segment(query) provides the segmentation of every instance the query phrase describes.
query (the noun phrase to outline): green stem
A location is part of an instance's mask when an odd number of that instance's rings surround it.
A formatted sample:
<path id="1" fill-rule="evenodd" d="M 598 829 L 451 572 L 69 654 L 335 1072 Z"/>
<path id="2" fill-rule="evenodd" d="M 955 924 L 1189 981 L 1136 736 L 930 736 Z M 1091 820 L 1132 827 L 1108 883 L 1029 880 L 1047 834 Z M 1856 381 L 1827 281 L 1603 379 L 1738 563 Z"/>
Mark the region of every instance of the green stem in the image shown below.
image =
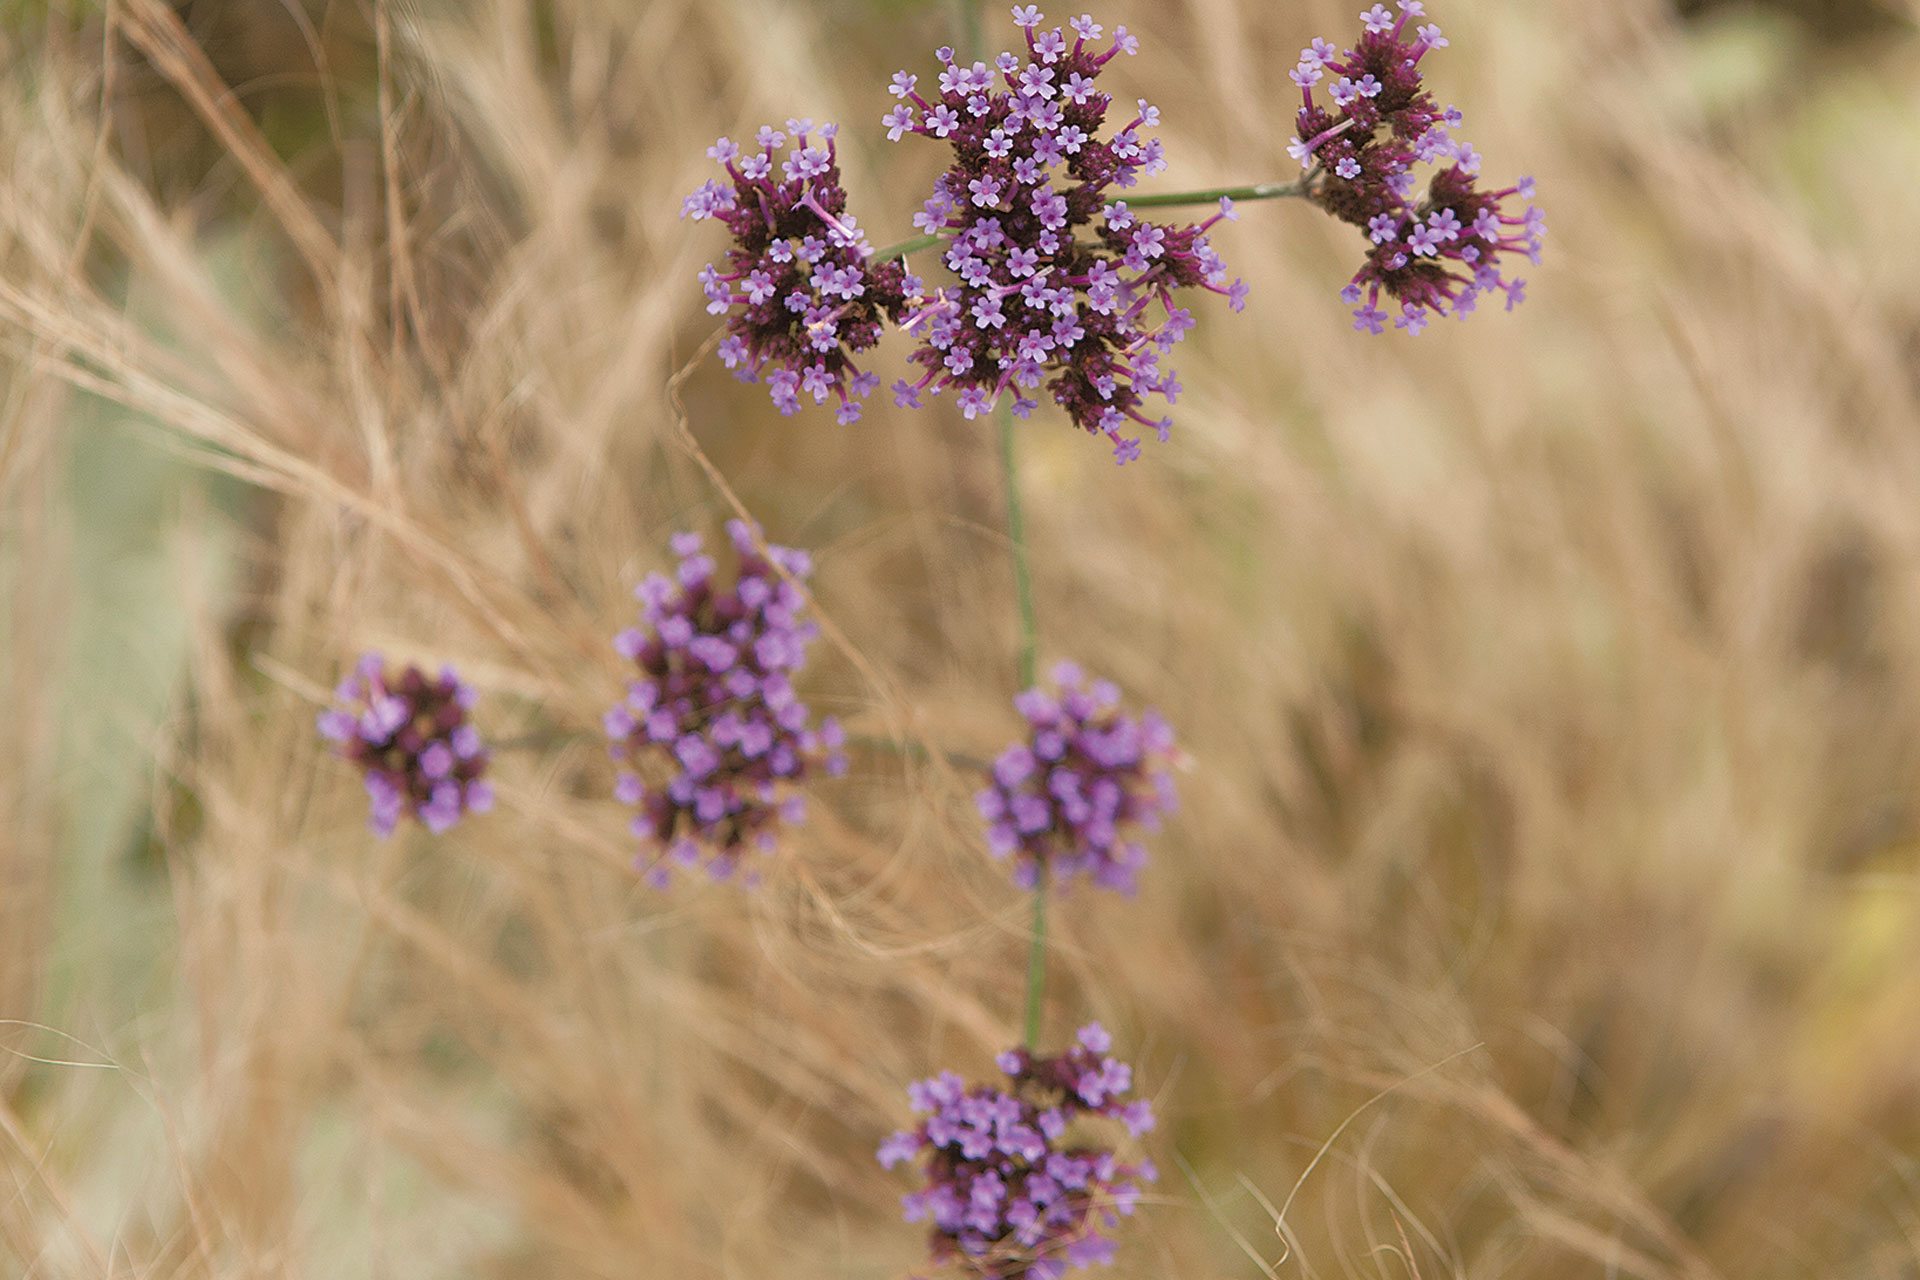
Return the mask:
<path id="1" fill-rule="evenodd" d="M 1272 199 L 1307 197 L 1311 188 L 1311 176 L 1292 183 L 1264 183 L 1125 197 L 1129 208 L 1178 207 L 1216 205 L 1223 196 L 1239 203 Z M 891 244 L 873 253 L 872 260 L 879 261 L 901 258 L 941 244 L 947 237 L 935 234 L 924 234 Z"/>
<path id="2" fill-rule="evenodd" d="M 846 739 L 849 746 L 881 753 L 901 756 L 924 762 L 932 760 L 935 753 L 919 742 L 865 734 L 849 734 Z M 965 753 L 942 749 L 939 753 L 947 762 L 973 772 L 986 773 L 991 771 L 992 763 Z"/>
<path id="3" fill-rule="evenodd" d="M 1019 685 L 1022 690 L 1033 687 L 1037 679 L 1037 628 L 1020 493 L 1012 404 L 1003 402 L 997 415 L 1007 521 L 1020 629 L 1018 657 Z M 1045 978 L 1047 928 L 1045 868 L 1039 868 L 1033 899 L 1033 924 L 1028 963 L 1024 1023 L 1024 1042 L 1030 1051 L 1036 1048 L 1041 1028 Z M 981 0 L 958 0 L 962 50 L 969 59 L 982 57 Z M 882 260 L 937 245 L 943 237 L 924 235 L 890 247 L 875 256 Z"/>
<path id="4" fill-rule="evenodd" d="M 959 46 L 966 60 L 971 61 L 984 57 L 984 38 L 981 0 L 955 0 L 960 31 Z"/>
<path id="5" fill-rule="evenodd" d="M 1037 627 L 1025 535 L 1024 518 L 1019 485 L 1014 420 L 1010 404 L 1003 402 L 998 413 L 998 431 L 1005 495 L 1007 525 L 1020 626 L 1019 685 L 1022 690 L 1033 687 L 1037 680 Z"/>
<path id="6" fill-rule="evenodd" d="M 1020 628 L 1018 659 L 1019 685 L 1023 690 L 1033 687 L 1037 679 L 1037 628 L 1020 491 L 1014 420 L 1010 404 L 1002 404 L 997 416 L 1009 539 Z M 1036 1047 L 1041 1027 L 1045 979 L 1047 926 L 1045 869 L 1040 867 L 1033 896 L 1033 919 L 1027 975 L 1024 1027 L 1025 1042 L 1030 1050 Z"/>
<path id="7" fill-rule="evenodd" d="M 488 750 L 494 754 L 526 750 L 540 751 L 573 743 L 589 741 L 599 736 L 590 732 L 553 729 L 532 732 L 515 737 L 490 741 L 488 745 Z"/>
<path id="8" fill-rule="evenodd" d="M 1265 183 L 1177 192 L 1122 197 L 1129 208 L 1173 207 L 1217 204 L 1222 197 L 1241 202 L 1306 196 L 1310 190 L 1309 179 L 1304 178 L 1294 183 Z"/>
<path id="9" fill-rule="evenodd" d="M 1032 934 L 1029 953 L 1024 1030 L 1024 1043 L 1030 1052 L 1036 1049 L 1041 1029 L 1043 997 L 1045 980 L 1047 928 L 1047 885 L 1043 868 L 1036 883 L 1033 899 Z"/>
<path id="10" fill-rule="evenodd" d="M 873 254 L 872 261 L 884 261 L 895 258 L 903 258 L 908 255 L 934 246 L 942 241 L 943 237 L 935 235 L 921 235 L 889 245 Z"/>

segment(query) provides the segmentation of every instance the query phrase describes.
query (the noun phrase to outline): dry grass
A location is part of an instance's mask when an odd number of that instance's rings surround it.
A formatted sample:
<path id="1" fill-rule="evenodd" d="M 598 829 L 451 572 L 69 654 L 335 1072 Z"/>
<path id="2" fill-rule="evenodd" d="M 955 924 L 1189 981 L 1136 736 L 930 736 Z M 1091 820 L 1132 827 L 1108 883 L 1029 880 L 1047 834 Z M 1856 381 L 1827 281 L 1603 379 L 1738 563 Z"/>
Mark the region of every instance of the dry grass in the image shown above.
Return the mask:
<path id="1" fill-rule="evenodd" d="M 703 457 L 777 538 L 817 549 L 816 602 L 846 641 L 818 649 L 814 695 L 863 729 L 984 755 L 1011 731 L 1013 614 L 989 439 L 947 412 L 783 421 L 707 360 L 684 382 L 684 435 L 665 386 L 711 332 L 691 277 L 717 239 L 676 217 L 711 135 L 796 113 L 849 121 L 848 167 L 879 238 L 902 226 L 935 157 L 878 141 L 884 74 L 942 41 L 948 14 L 896 1 L 487 0 L 461 5 L 226 5 L 119 1 L 0 23 L 0 930 L 0 1274 L 53 1278 L 899 1276 L 920 1256 L 872 1147 L 903 1115 L 904 1082 L 945 1064 L 979 1070 L 1017 1031 L 1024 911 L 980 846 L 960 773 L 879 753 L 863 757 L 756 893 L 640 888 L 598 748 L 554 731 L 594 724 L 620 678 L 608 641 L 669 532 L 726 514 Z M 1920 288 L 1920 41 L 1893 24 L 1839 47 L 1767 22 L 1682 28 L 1656 0 L 1461 0 L 1440 75 L 1496 171 L 1538 170 L 1555 231 L 1528 310 L 1403 341 L 1356 339 L 1334 295 L 1353 244 L 1302 207 L 1251 207 L 1223 246 L 1257 291 L 1241 322 L 1208 308 L 1187 356 L 1177 441 L 1128 470 L 1045 414 L 1023 436 L 1045 656 L 1078 658 L 1170 715 L 1196 762 L 1140 900 L 1061 909 L 1050 1029 L 1106 1018 L 1160 1103 L 1161 1194 L 1129 1231 L 1117 1277 L 1913 1277 L 1920 1274 L 1920 902 L 1920 391 L 1914 375 Z M 457 661 L 484 686 L 489 731 L 539 742 L 501 758 L 502 810 L 442 841 L 369 839 L 356 783 L 318 750 L 314 698 L 366 646 Z M 1346 2 L 1111 4 L 1149 43 L 1123 74 L 1166 109 L 1177 185 L 1279 174 L 1293 50 L 1348 23 Z"/>

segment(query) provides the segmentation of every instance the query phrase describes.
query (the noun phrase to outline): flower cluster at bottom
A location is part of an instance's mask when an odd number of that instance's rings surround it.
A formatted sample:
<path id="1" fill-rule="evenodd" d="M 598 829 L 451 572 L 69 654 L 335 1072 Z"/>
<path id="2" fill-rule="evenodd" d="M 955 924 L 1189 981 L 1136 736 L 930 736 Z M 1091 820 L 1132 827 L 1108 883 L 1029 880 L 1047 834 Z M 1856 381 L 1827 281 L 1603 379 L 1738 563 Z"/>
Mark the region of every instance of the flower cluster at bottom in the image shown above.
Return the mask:
<path id="1" fill-rule="evenodd" d="M 716 579 L 717 565 L 695 533 L 676 534 L 671 545 L 680 559 L 675 579 L 653 573 L 637 589 L 646 626 L 621 632 L 614 646 L 638 666 L 640 677 L 604 718 L 613 756 L 627 764 L 615 786 L 619 800 L 641 807 L 632 830 L 645 841 L 665 847 L 670 862 L 705 868 L 716 879 L 730 878 L 748 851 L 771 849 L 776 825 L 801 821 L 805 804 L 796 786 L 817 766 L 836 776 L 845 769 L 840 725 L 829 718 L 813 729 L 808 708 L 796 695 L 790 677 L 803 667 L 816 627 L 801 620 L 805 597 L 782 573 L 804 579 L 812 567 L 805 552 L 770 545 L 763 555 L 754 529 L 738 519 L 727 526 L 739 568 L 731 585 Z M 672 772 L 664 786 L 649 787 L 637 770 L 657 764 Z M 664 886 L 666 867 L 656 864 L 650 878 Z"/>
<path id="2" fill-rule="evenodd" d="M 431 678 L 414 665 L 392 674 L 378 653 L 365 654 L 335 692 L 338 705 L 318 717 L 319 733 L 336 744 L 340 755 L 361 768 L 371 801 L 370 824 L 380 836 L 391 835 L 402 817 L 411 814 L 435 834 L 445 832 L 466 812 L 481 813 L 493 807 L 492 786 L 483 779 L 489 759 L 479 734 L 466 717 L 477 696 L 473 687 L 460 681 L 450 666 Z"/>
<path id="3" fill-rule="evenodd" d="M 1034 1057 L 1025 1049 L 1009 1050 L 997 1060 L 1010 1085 L 968 1085 L 952 1071 L 912 1085 L 908 1093 L 915 1111 L 926 1117 L 917 1127 L 894 1134 L 879 1148 L 879 1160 L 887 1169 L 924 1155 L 927 1186 L 903 1200 L 907 1221 L 929 1221 L 935 1260 L 960 1262 L 973 1274 L 998 1280 L 1055 1280 L 1069 1269 L 1110 1261 L 1113 1244 L 1100 1232 L 1134 1210 L 1143 1184 L 1158 1176 L 1150 1160 L 1124 1161 L 1089 1130 L 1092 1116 L 1118 1122 L 1136 1137 L 1153 1127 L 1152 1110 L 1144 1100 L 1125 1100 L 1132 1087 L 1132 1068 L 1109 1055 L 1110 1035 L 1097 1023 L 1081 1028 L 1074 1047 L 1054 1057 Z"/>

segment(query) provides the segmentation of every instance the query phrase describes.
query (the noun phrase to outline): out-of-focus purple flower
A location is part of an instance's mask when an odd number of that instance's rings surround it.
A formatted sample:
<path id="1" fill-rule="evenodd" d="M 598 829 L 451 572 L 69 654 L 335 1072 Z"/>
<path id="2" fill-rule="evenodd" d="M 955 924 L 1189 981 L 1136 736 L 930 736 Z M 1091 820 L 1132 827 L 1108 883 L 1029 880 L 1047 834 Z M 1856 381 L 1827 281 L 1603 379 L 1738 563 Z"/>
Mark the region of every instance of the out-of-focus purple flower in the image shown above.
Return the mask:
<path id="1" fill-rule="evenodd" d="M 1208 242 L 1207 232 L 1232 206 L 1198 224 L 1171 226 L 1147 222 L 1107 193 L 1166 168 L 1162 144 L 1142 131 L 1158 124 L 1159 112 L 1143 100 L 1103 141 L 1113 100 L 1094 84 L 1112 58 L 1138 48 L 1123 26 L 1105 47 L 1090 16 L 1071 22 L 1071 39 L 1059 29 L 1043 30 L 1034 5 L 1014 10 L 1027 42 L 1027 57 L 1004 52 L 992 63 L 958 64 L 949 48 L 938 51 L 943 70 L 926 96 L 904 71 L 893 79 L 899 101 L 886 118 L 891 138 L 911 133 L 946 141 L 955 157 L 915 224 L 947 241 L 943 260 L 958 282 L 916 299 L 906 323 L 921 344 L 910 358 L 925 370 L 917 380 L 895 383 L 896 402 L 907 407 L 952 387 L 967 418 L 989 412 L 1005 395 L 1023 418 L 1038 405 L 1029 394 L 1044 384 L 1077 425 L 1110 439 L 1121 462 L 1137 455 L 1139 426 L 1165 439 L 1171 421 L 1148 413 L 1148 396 L 1174 401 L 1180 385 L 1162 360 L 1194 322 L 1174 298 L 1177 290 L 1197 286 L 1222 294 L 1237 311 L 1246 294 Z"/>
<path id="2" fill-rule="evenodd" d="M 1029 738 L 1006 749 L 992 767 L 991 785 L 975 797 L 995 856 L 1014 858 L 1016 880 L 1024 887 L 1035 887 L 1043 876 L 1056 883 L 1081 874 L 1100 886 L 1131 894 L 1146 856 L 1138 835 L 1153 828 L 1177 803 L 1168 767 L 1174 757 L 1173 733 L 1151 710 L 1136 718 L 1122 713 L 1118 688 L 1106 682 L 1086 683 L 1078 667 L 1062 663 L 1053 672 L 1057 693 L 1035 688 L 1017 696 L 1014 703 L 1029 725 Z"/>
<path id="3" fill-rule="evenodd" d="M 1156 1179 L 1150 1160 L 1122 1160 L 1111 1146 L 1101 1144 L 1088 1117 L 1104 1117 L 1137 1137 L 1153 1127 L 1153 1114 L 1145 1100 L 1129 1100 L 1133 1070 L 1108 1054 L 1110 1036 L 1097 1024 L 1089 1024 L 1066 1053 L 1039 1059 L 1018 1048 L 999 1055 L 998 1064 L 1010 1083 L 968 1085 L 952 1071 L 912 1085 L 908 1094 L 914 1110 L 924 1117 L 916 1127 L 893 1134 L 879 1147 L 878 1160 L 887 1168 L 923 1157 L 926 1186 L 903 1199 L 906 1221 L 929 1223 L 932 1255 L 937 1263 L 955 1262 L 972 1275 L 999 1280 L 1056 1280 L 1068 1270 L 1111 1261 L 1113 1244 L 1106 1234 L 1135 1209 L 1143 1185 Z"/>
<path id="4" fill-rule="evenodd" d="M 615 787 L 617 798 L 640 807 L 632 831 L 666 856 L 651 863 L 651 880 L 664 887 L 669 865 L 702 866 L 716 879 L 730 878 L 748 852 L 773 848 L 777 825 L 802 821 L 805 805 L 798 786 L 816 768 L 837 776 L 845 767 L 843 731 L 831 717 L 816 727 L 791 678 L 803 668 L 816 627 L 802 620 L 804 595 L 778 571 L 804 579 L 812 568 L 804 551 L 756 545 L 756 531 L 737 519 L 727 526 L 739 567 L 730 585 L 717 580 L 718 567 L 696 534 L 680 533 L 671 540 L 679 562 L 675 576 L 652 574 L 637 589 L 645 625 L 619 633 L 614 646 L 639 668 L 639 677 L 604 718 L 612 755 L 624 764 Z"/>
<path id="5" fill-rule="evenodd" d="M 878 375 L 860 370 L 853 357 L 878 343 L 886 316 L 899 320 L 909 292 L 919 292 L 898 261 L 875 262 L 870 245 L 847 210 L 838 168 L 834 125 L 822 127 L 818 147 L 810 140 L 811 121 L 787 121 L 793 146 L 784 160 L 775 159 L 788 134 L 762 126 L 750 150 L 722 137 L 708 152 L 727 172 L 729 182 L 711 181 L 685 199 L 682 216 L 722 220 L 734 237 L 724 270 L 710 263 L 700 274 L 711 314 L 728 314 L 728 335 L 717 350 L 724 363 L 745 381 L 765 380 L 775 405 L 786 415 L 798 410 L 803 394 L 822 404 L 834 397 L 840 422 L 857 421 L 863 399 L 879 386 Z"/>
<path id="6" fill-rule="evenodd" d="M 484 778 L 490 756 L 468 715 L 478 695 L 448 667 L 432 678 L 414 665 L 395 673 L 378 654 L 367 653 L 336 689 L 334 707 L 318 716 L 318 731 L 335 745 L 339 755 L 360 767 L 371 802 L 370 824 L 380 836 L 390 836 L 403 816 L 411 815 L 436 834 L 446 831 L 466 812 L 487 812 L 495 802 L 492 787 Z"/>
<path id="7" fill-rule="evenodd" d="M 1303 94 L 1290 153 L 1315 174 L 1311 197 L 1331 214 L 1364 230 L 1369 237 L 1366 258 L 1342 295 L 1355 309 L 1356 330 L 1384 333 L 1390 310 L 1381 306 L 1382 293 L 1397 303 L 1395 327 L 1417 335 L 1434 315 L 1468 316 L 1485 295 L 1503 293 L 1510 309 L 1524 298 L 1526 281 L 1508 276 L 1501 260 L 1517 254 L 1538 263 L 1545 231 L 1545 217 L 1535 205 L 1531 178 L 1497 191 L 1480 189 L 1481 154 L 1454 134 L 1462 122 L 1460 111 L 1440 108 L 1423 83 L 1421 63 L 1427 53 L 1450 44 L 1436 24 L 1408 27 L 1425 9 L 1420 0 L 1400 0 L 1397 14 L 1380 4 L 1361 15 L 1364 29 L 1353 49 L 1335 52 L 1321 40 L 1304 55 L 1295 79 Z M 1319 103 L 1308 70 L 1331 77 L 1331 109 Z M 1436 166 L 1424 194 L 1416 197 L 1416 164 Z"/>

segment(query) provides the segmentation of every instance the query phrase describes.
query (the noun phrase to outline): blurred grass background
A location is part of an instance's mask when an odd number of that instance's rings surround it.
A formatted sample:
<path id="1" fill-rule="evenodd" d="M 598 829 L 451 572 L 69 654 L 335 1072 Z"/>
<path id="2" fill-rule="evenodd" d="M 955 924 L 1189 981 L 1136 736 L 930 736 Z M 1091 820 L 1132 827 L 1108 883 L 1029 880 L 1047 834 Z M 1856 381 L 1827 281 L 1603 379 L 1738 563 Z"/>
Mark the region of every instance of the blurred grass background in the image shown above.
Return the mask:
<path id="1" fill-rule="evenodd" d="M 777 538 L 818 551 L 817 603 L 850 643 L 819 646 L 810 694 L 865 732 L 911 734 L 980 756 L 1012 732 L 1013 613 L 991 440 L 948 411 L 784 420 L 707 360 L 681 386 L 692 448 L 663 389 L 711 331 L 692 275 L 721 245 L 676 215 L 713 136 L 796 114 L 840 121 L 848 183 L 877 241 L 901 234 L 940 157 L 883 142 L 884 79 L 952 38 L 952 9 L 915 0 L 9 1 L 0 19 L 0 1272 L 31 1277 L 876 1277 L 906 1274 L 922 1252 L 871 1149 L 904 1115 L 905 1082 L 945 1066 L 980 1072 L 1018 1032 L 1024 909 L 979 845 L 963 776 L 880 753 L 860 760 L 757 892 L 640 889 L 591 734 L 620 677 L 608 643 L 669 531 L 726 517 L 696 448 Z M 1335 296 L 1357 246 L 1304 206 L 1248 206 L 1220 247 L 1256 288 L 1244 317 L 1202 306 L 1173 441 L 1126 471 L 1048 412 L 1021 428 L 1046 658 L 1073 657 L 1169 715 L 1195 762 L 1137 903 L 1077 898 L 1061 910 L 1049 1034 L 1105 1018 L 1161 1108 L 1159 1193 L 1129 1230 L 1115 1276 L 1920 1277 L 1920 775 L 1920 180 L 1920 10 L 1908 1 L 1459 0 L 1434 9 L 1454 42 L 1431 67 L 1495 174 L 1538 173 L 1553 232 L 1527 308 L 1403 340 L 1361 340 Z M 1166 110 L 1171 189 L 1284 175 L 1294 52 L 1314 35 L 1351 39 L 1352 3 L 1118 2 L 1096 10 L 1146 45 L 1113 74 Z M 339 668 L 363 647 L 458 663 L 484 687 L 485 729 L 550 744 L 501 756 L 502 811 L 441 841 L 370 839 L 356 782 L 319 753 L 311 715 Z"/>

